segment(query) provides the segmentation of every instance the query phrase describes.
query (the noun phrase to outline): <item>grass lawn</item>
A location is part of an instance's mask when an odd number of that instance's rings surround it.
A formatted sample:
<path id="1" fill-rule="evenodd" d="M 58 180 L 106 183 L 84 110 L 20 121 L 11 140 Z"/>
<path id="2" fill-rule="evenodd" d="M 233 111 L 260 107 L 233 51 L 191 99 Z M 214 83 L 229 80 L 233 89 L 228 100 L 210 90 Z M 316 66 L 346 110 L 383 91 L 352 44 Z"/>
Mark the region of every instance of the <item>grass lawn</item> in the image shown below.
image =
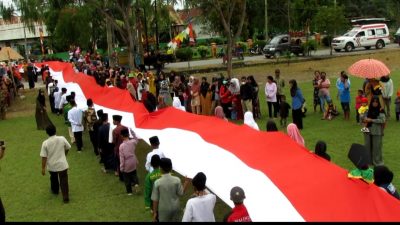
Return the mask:
<path id="1" fill-rule="evenodd" d="M 151 221 L 150 213 L 144 210 L 143 194 L 130 196 L 126 196 L 124 184 L 117 179 L 113 174 L 103 174 L 100 170 L 100 166 L 90 144 L 88 134 L 84 134 L 84 149 L 82 153 L 78 154 L 74 145 L 68 156 L 69 170 L 70 204 L 63 204 L 61 195 L 55 196 L 50 192 L 49 175 L 42 177 L 41 172 L 41 160 L 39 155 L 41 144 L 47 137 L 46 132 L 36 130 L 34 114 L 36 91 L 25 90 L 25 100 L 19 100 L 9 109 L 7 121 L 0 121 L 0 139 L 5 140 L 7 146 L 6 155 L 0 162 L 0 195 L 6 210 L 7 221 Z M 348 150 L 352 143 L 363 143 L 363 135 L 360 131 L 360 126 L 356 124 L 352 101 L 351 121 L 344 121 L 341 115 L 331 121 L 322 121 L 320 112 L 314 113 L 312 107 L 312 87 L 311 82 L 313 71 L 317 69 L 326 71 L 333 86 L 340 71 L 345 70 L 354 62 L 363 57 L 359 56 L 353 56 L 312 62 L 295 63 L 288 66 L 284 64 L 237 69 L 234 73 L 238 76 L 254 74 L 260 85 L 260 98 L 262 117 L 258 122 L 260 129 L 265 130 L 267 110 L 263 90 L 267 74 L 273 74 L 275 67 L 280 67 L 282 76 L 287 81 L 294 78 L 298 80 L 308 105 L 308 111 L 307 116 L 304 120 L 304 128 L 302 134 L 308 147 L 311 151 L 318 140 L 323 140 L 327 142 L 328 150 L 333 162 L 346 169 L 354 168 L 347 156 Z M 385 132 L 383 150 L 385 164 L 395 173 L 394 185 L 400 188 L 400 165 L 397 161 L 400 155 L 397 147 L 400 124 L 391 118 L 388 123 Z M 393 53 L 377 54 L 373 56 L 384 61 L 394 71 L 392 75 L 395 91 L 399 88 L 400 76 L 398 51 Z M 140 163 L 138 171 L 139 178 L 142 185 L 145 177 L 144 163 L 146 154 L 150 151 L 146 143 L 140 142 L 137 152 Z M 229 209 L 227 205 L 218 199 L 215 211 L 216 220 L 220 222 Z M 63 118 L 51 115 L 51 119 L 58 129 L 58 134 L 68 137 L 68 132 L 63 123 Z M 350 77 L 352 86 L 351 91 L 353 100 L 357 89 L 362 86 L 362 79 Z M 182 209 L 193 190 L 190 188 L 181 203 Z M 336 96 L 336 89 L 334 85 L 331 89 L 331 95 Z M 335 100 L 335 104 L 340 108 L 339 102 Z M 285 91 L 288 97 L 288 87 Z M 391 113 L 394 115 L 394 106 Z"/>

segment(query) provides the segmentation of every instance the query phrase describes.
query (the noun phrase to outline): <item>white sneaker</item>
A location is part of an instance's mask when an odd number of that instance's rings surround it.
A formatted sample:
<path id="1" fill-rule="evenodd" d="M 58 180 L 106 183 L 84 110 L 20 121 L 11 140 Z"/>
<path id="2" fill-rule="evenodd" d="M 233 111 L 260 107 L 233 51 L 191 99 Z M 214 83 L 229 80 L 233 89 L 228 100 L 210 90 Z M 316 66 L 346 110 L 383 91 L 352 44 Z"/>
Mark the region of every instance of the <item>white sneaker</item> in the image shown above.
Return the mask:
<path id="1" fill-rule="evenodd" d="M 363 127 L 361 130 L 361 132 L 368 133 L 370 132 L 368 128 L 367 127 Z"/>
<path id="2" fill-rule="evenodd" d="M 140 188 L 138 184 L 137 183 L 134 187 L 136 195 L 137 194 L 141 193 L 140 192 Z"/>
<path id="3" fill-rule="evenodd" d="M 129 193 L 126 195 L 131 196 L 132 196 L 132 193 Z"/>

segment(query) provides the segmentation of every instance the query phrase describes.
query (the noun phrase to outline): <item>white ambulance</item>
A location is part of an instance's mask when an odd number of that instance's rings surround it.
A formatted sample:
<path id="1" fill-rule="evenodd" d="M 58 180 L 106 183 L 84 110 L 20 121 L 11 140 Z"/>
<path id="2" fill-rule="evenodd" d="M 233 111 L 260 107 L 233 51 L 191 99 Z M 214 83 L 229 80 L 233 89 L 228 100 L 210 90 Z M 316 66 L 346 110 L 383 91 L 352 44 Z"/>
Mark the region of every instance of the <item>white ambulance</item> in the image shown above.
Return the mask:
<path id="1" fill-rule="evenodd" d="M 337 52 L 340 52 L 343 48 L 347 52 L 349 52 L 356 48 L 364 47 L 367 50 L 374 46 L 377 49 L 381 49 L 390 43 L 389 34 L 389 29 L 385 23 L 375 23 L 377 24 L 359 25 L 354 25 L 352 30 L 351 30 L 342 36 L 333 39 L 332 44 L 333 49 Z"/>

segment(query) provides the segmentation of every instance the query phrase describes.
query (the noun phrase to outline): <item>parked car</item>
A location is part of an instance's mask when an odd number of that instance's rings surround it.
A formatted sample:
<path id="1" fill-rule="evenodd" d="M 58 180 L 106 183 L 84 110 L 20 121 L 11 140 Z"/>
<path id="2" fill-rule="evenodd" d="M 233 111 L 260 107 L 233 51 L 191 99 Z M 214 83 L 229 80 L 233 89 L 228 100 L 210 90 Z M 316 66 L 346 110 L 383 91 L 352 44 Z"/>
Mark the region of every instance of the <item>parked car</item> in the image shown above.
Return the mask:
<path id="1" fill-rule="evenodd" d="M 347 52 L 349 52 L 356 48 L 364 47 L 365 49 L 369 49 L 374 46 L 377 49 L 381 49 L 390 43 L 389 30 L 386 24 L 382 23 L 376 23 L 378 24 L 358 25 L 354 25 L 352 30 L 351 30 L 342 36 L 333 39 L 332 44 L 333 49 L 337 52 L 340 52 L 343 48 Z"/>
<path id="2" fill-rule="evenodd" d="M 399 43 L 400 46 L 400 27 L 395 34 L 394 37 L 394 41 L 395 43 Z"/>
<path id="3" fill-rule="evenodd" d="M 286 52 L 289 51 L 294 54 L 296 55 L 303 54 L 302 42 L 300 38 L 294 39 L 290 39 L 289 35 L 283 34 L 285 35 L 280 35 L 276 36 L 263 48 L 263 52 L 266 58 L 270 58 L 273 57 L 278 58 Z"/>

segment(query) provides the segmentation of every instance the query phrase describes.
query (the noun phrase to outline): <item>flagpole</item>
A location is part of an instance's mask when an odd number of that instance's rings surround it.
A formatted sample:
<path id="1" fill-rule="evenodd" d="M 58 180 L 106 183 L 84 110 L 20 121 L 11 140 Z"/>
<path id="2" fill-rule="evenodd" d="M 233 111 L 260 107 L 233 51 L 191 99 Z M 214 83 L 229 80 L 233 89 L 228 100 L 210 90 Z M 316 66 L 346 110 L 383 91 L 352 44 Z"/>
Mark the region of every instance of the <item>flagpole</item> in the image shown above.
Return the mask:
<path id="1" fill-rule="evenodd" d="M 17 92 L 16 85 L 14 78 L 14 72 L 11 65 L 11 59 L 10 55 L 9 48 L 7 48 L 8 61 L 11 77 L 11 79 L 13 83 L 14 95 L 17 96 Z"/>

